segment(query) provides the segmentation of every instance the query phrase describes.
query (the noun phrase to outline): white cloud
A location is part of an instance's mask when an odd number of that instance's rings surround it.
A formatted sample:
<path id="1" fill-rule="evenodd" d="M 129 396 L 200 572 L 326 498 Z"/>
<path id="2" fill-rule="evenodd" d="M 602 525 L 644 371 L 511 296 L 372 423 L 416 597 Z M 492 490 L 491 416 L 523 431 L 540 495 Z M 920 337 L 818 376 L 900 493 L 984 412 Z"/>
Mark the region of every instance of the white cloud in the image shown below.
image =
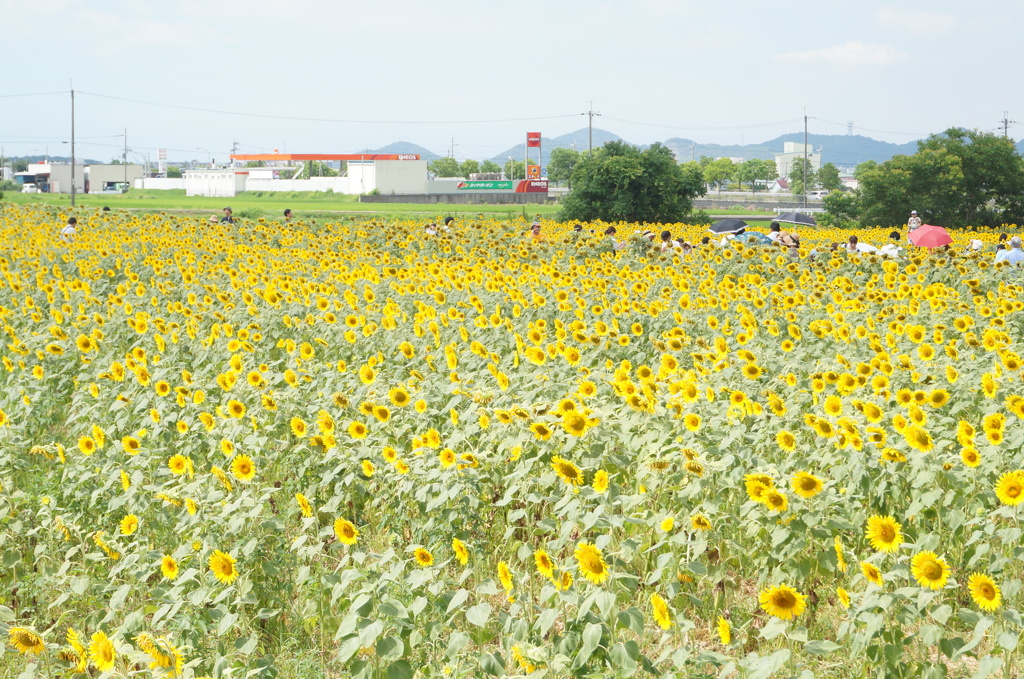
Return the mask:
<path id="1" fill-rule="evenodd" d="M 779 54 L 775 58 L 780 61 L 795 62 L 819 61 L 850 66 L 875 65 L 885 65 L 906 58 L 906 55 L 890 45 L 852 41 L 839 45 L 820 49 Z"/>
<path id="2" fill-rule="evenodd" d="M 956 28 L 957 20 L 950 14 L 924 10 L 889 7 L 877 10 L 873 14 L 874 22 L 882 27 L 897 30 L 904 33 L 937 34 L 946 34 Z"/>

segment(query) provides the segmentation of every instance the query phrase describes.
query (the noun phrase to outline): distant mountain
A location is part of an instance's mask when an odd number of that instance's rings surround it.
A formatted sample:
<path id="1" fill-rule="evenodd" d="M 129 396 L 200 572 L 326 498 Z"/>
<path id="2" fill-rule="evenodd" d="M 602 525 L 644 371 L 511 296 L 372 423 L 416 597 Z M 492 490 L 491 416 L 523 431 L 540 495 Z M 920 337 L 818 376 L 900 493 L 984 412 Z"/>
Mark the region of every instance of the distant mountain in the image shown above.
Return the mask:
<path id="1" fill-rule="evenodd" d="M 578 151 L 587 151 L 589 147 L 589 128 L 585 128 L 553 138 L 542 137 L 542 149 L 545 159 L 550 158 L 550 152 L 555 148 L 574 148 Z M 525 141 L 500 153 L 489 159 L 503 166 L 510 155 L 517 160 L 524 158 Z M 593 147 L 597 148 L 610 141 L 616 141 L 621 139 L 620 135 L 598 128 L 593 128 Z M 537 158 L 537 152 L 533 149 L 532 157 Z"/>
<path id="2" fill-rule="evenodd" d="M 900 144 L 886 142 L 859 135 L 831 135 L 809 134 L 808 143 L 816 149 L 821 149 L 822 162 L 830 162 L 838 166 L 851 167 L 869 160 L 883 162 L 899 154 L 911 155 L 917 152 L 917 141 Z M 782 153 L 785 142 L 803 143 L 803 132 L 796 132 L 782 135 L 771 140 L 756 144 L 733 145 L 698 144 L 689 139 L 671 138 L 662 143 L 673 150 L 680 161 L 703 156 L 718 157 L 737 157 L 746 160 L 755 158 L 773 160 L 776 154 Z"/>
<path id="3" fill-rule="evenodd" d="M 861 135 L 833 135 L 809 134 L 808 141 L 816 150 L 820 148 L 823 162 L 830 162 L 838 166 L 851 168 L 862 162 L 873 160 L 880 163 L 900 154 L 911 155 L 917 152 L 917 141 L 898 144 L 877 140 Z M 660 142 L 674 152 L 678 161 L 683 162 L 703 156 L 774 160 L 775 155 L 783 152 L 785 142 L 803 143 L 803 132 L 792 132 L 763 142 L 743 145 L 727 145 L 700 143 L 690 139 L 674 137 Z M 588 128 L 584 127 L 575 131 L 552 138 L 542 137 L 543 158 L 546 163 L 553 148 L 574 148 L 579 151 L 588 150 Z M 427 161 L 442 157 L 421 146 L 403 140 L 368 152 L 379 153 L 418 154 Z M 489 158 L 503 167 L 509 156 L 519 160 L 524 157 L 525 141 Z M 620 136 L 604 129 L 593 128 L 593 146 L 597 148 L 610 141 L 621 140 Z M 1016 143 L 1018 152 L 1024 155 L 1024 139 Z M 537 158 L 536 151 L 532 150 L 531 158 Z"/>
<path id="4" fill-rule="evenodd" d="M 369 151 L 369 153 L 394 154 L 419 154 L 422 160 L 432 161 L 441 157 L 441 156 L 421 146 L 405 141 L 399 141 L 380 148 Z"/>
<path id="5" fill-rule="evenodd" d="M 53 155 L 49 156 L 41 155 L 26 155 L 22 156 L 4 156 L 2 161 L 6 164 L 10 164 L 14 161 L 25 161 L 31 164 L 47 162 L 47 158 L 51 163 L 66 164 L 70 164 L 70 156 L 61 156 Z M 89 165 L 102 164 L 107 161 L 102 161 L 90 159 L 84 159 L 80 157 L 76 157 L 76 165 Z"/>

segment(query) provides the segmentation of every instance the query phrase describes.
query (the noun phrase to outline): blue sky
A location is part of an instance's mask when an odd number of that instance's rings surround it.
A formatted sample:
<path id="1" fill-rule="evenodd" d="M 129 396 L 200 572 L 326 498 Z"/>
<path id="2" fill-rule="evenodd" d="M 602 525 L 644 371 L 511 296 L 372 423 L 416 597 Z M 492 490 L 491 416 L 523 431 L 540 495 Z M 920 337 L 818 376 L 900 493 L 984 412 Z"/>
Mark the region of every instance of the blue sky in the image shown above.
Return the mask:
<path id="1" fill-rule="evenodd" d="M 693 0 L 450 2 L 311 0 L 172 0 L 168 2 L 47 0 L 43 2 L 0 0 L 6 63 L 0 78 L 0 142 L 6 154 L 65 153 L 70 135 L 69 83 L 75 87 L 78 154 L 101 160 L 119 156 L 125 128 L 132 159 L 167 148 L 170 160 L 203 159 L 225 159 L 235 141 L 240 151 L 357 152 L 405 139 L 446 155 L 454 138 L 456 158 L 486 158 L 522 141 L 527 131 L 539 130 L 548 138 L 584 127 L 590 102 L 603 114 L 594 124 L 639 144 L 680 136 L 713 143 L 753 143 L 801 129 L 805 106 L 811 132 L 844 134 L 851 119 L 856 133 L 901 143 L 954 125 L 996 131 L 1004 111 L 1024 122 L 1024 92 L 1020 87 L 1018 46 L 1024 6 L 1019 0 L 827 3 L 798 0 L 713 2 Z M 1012 125 L 1010 136 L 1024 138 L 1024 125 Z"/>

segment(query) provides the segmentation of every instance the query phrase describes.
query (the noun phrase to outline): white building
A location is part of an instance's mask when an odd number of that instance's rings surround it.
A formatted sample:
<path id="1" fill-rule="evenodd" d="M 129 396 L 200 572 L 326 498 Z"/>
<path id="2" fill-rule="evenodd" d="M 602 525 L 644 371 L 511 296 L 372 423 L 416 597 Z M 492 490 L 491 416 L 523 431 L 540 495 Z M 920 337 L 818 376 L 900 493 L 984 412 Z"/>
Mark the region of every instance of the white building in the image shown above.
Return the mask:
<path id="1" fill-rule="evenodd" d="M 775 159 L 779 176 L 789 178 L 794 161 L 803 160 L 806 149 L 806 156 L 811 169 L 815 171 L 819 170 L 821 166 L 821 156 L 820 151 L 816 153 L 811 145 L 806 145 L 796 142 L 784 142 L 784 149 L 782 154 L 776 154 Z"/>
<path id="2" fill-rule="evenodd" d="M 403 195 L 427 193 L 427 162 L 416 156 L 361 154 L 316 155 L 260 154 L 232 156 L 233 161 L 257 161 L 272 164 L 259 167 L 224 169 L 202 169 L 186 171 L 183 176 L 186 195 L 197 195 L 229 197 L 245 191 L 329 191 L 342 194 L 359 195 L 374 193 Z M 347 171 L 343 176 L 291 179 L 307 160 L 319 161 L 340 160 L 347 163 Z"/>

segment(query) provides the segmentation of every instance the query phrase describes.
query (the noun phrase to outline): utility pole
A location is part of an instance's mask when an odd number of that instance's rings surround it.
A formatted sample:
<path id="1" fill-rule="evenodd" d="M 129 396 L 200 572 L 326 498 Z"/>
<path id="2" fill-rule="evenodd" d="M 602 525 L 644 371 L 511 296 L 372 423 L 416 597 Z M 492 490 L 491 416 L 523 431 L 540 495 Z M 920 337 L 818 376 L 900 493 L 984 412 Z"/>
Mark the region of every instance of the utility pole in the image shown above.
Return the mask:
<path id="1" fill-rule="evenodd" d="M 807 147 L 808 143 L 807 123 L 808 119 L 805 108 L 804 121 L 804 161 L 802 173 L 803 205 L 805 211 L 807 207 L 807 199 L 808 155 Z"/>
<path id="2" fill-rule="evenodd" d="M 695 161 L 695 142 L 691 141 L 691 146 L 690 144 L 691 152 L 691 162 Z"/>
<path id="3" fill-rule="evenodd" d="M 76 162 L 75 155 L 75 123 L 74 100 L 74 91 L 72 86 L 70 91 L 71 101 L 71 207 L 75 207 L 76 191 L 76 175 L 75 166 Z"/>
<path id="4" fill-rule="evenodd" d="M 1008 138 L 1008 128 L 1010 124 L 1016 124 L 1018 121 L 1013 121 L 1008 119 L 1008 111 L 1004 111 L 1004 118 L 1000 122 L 1003 128 L 1004 138 Z"/>
<path id="5" fill-rule="evenodd" d="M 590 102 L 590 109 L 586 112 L 580 114 L 589 116 L 588 128 L 589 132 L 589 155 L 592 155 L 593 148 L 592 137 L 592 132 L 593 116 L 601 116 L 602 114 L 593 110 L 593 101 Z"/>
<path id="6" fill-rule="evenodd" d="M 127 131 L 125 127 L 124 135 L 124 139 L 123 160 L 122 159 L 124 174 L 124 187 L 122 192 L 126 193 L 128 189 L 127 174 Z"/>

